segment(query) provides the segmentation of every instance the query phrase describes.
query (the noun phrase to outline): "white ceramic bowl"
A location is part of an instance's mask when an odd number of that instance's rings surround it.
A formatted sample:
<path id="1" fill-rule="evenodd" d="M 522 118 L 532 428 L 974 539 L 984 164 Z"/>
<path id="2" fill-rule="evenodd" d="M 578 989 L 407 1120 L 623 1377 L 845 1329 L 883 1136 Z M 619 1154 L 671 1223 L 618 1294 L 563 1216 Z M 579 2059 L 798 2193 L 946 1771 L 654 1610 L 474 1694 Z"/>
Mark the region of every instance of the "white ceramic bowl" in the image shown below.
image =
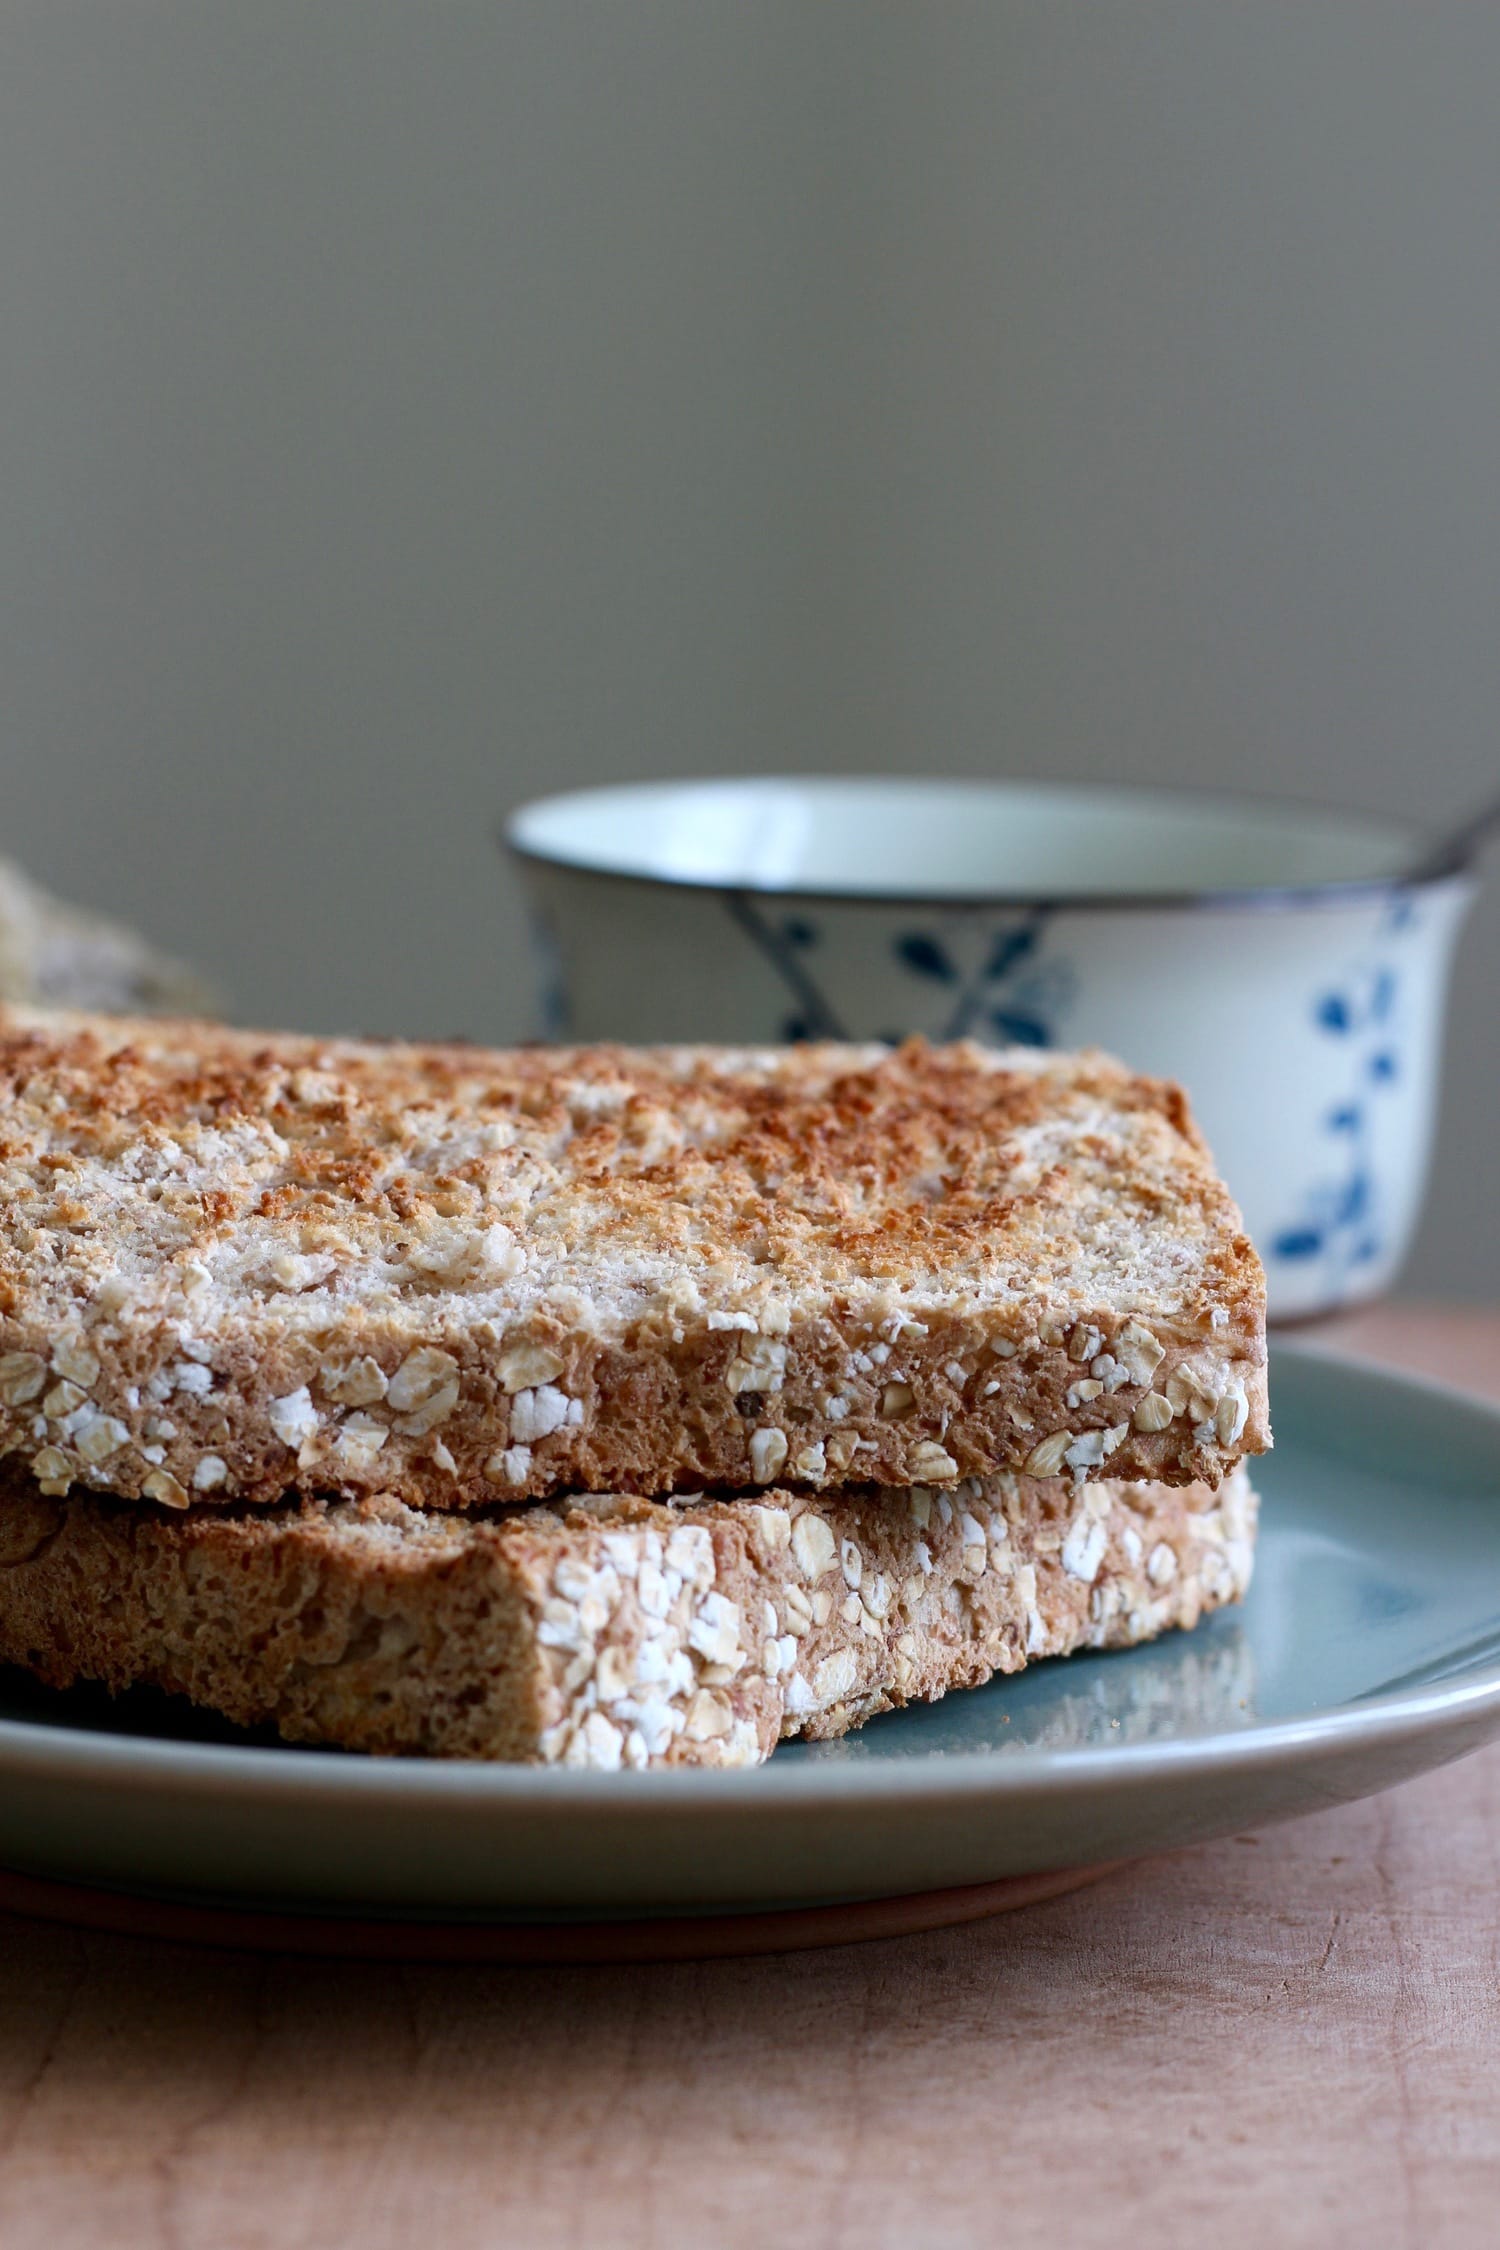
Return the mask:
<path id="1" fill-rule="evenodd" d="M 990 1042 L 1103 1047 L 1186 1086 L 1266 1264 L 1275 1316 L 1308 1316 L 1379 1293 L 1399 1265 L 1420 1205 L 1430 1155 L 1448 964 L 1473 884 L 1463 870 L 1410 886 L 1394 878 L 1419 841 L 1403 824 L 1281 803 L 1177 792 L 933 781 L 790 779 L 641 785 L 572 793 L 522 807 L 505 831 L 523 869 L 543 965 L 542 1031 L 550 1038 L 764 1042 L 803 1037 L 973 1036 Z"/>

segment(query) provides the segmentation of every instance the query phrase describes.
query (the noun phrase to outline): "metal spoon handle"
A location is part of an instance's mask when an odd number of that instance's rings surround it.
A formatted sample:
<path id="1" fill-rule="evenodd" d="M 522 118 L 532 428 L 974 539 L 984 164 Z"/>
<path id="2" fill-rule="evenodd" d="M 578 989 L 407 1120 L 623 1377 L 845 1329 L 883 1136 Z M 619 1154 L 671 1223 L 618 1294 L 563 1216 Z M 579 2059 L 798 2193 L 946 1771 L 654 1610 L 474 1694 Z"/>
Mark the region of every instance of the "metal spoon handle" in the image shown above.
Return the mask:
<path id="1" fill-rule="evenodd" d="M 1483 842 L 1500 829 L 1500 795 L 1496 795 L 1444 835 L 1427 846 L 1403 872 L 1403 881 L 1418 882 L 1457 872 L 1471 862 Z"/>

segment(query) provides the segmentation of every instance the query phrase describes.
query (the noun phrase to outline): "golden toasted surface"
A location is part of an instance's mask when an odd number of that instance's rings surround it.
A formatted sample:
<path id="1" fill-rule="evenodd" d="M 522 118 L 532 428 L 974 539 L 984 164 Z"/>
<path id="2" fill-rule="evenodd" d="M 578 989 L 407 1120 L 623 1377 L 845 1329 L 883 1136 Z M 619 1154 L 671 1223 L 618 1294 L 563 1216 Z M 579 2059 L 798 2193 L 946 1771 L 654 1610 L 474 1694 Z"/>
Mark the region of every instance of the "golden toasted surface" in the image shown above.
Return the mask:
<path id="1" fill-rule="evenodd" d="M 1039 1058 L 910 1045 L 897 1053 L 830 1046 L 762 1052 L 596 1049 L 505 1052 L 262 1038 L 207 1026 L 14 1015 L 0 1034 L 0 1283 L 16 1302 L 37 1295 L 64 1314 L 91 1300 L 111 1276 L 187 1311 L 203 1293 L 279 1317 L 313 1316 L 329 1301 L 428 1304 L 435 1295 L 493 1309 L 522 1307 L 560 1284 L 590 1290 L 601 1316 L 627 1319 L 675 1284 L 829 1290 L 887 1280 L 908 1294 L 1073 1285 L 1081 1263 L 1139 1264 L 1135 1310 L 1183 1309 L 1183 1261 L 1158 1256 L 1165 1228 L 1202 1237 L 1197 1290 L 1206 1299 L 1234 1265 L 1237 1220 L 1175 1088 L 1130 1075 L 1100 1056 Z"/>
<path id="2" fill-rule="evenodd" d="M 0 1403 L 69 1476 L 134 1491 L 152 1462 L 181 1480 L 171 1433 L 148 1436 L 139 1418 L 197 1423 L 215 1390 L 252 1397 L 275 1461 L 230 1458 L 254 1438 L 221 1398 L 223 1489 L 285 1489 L 288 1451 L 323 1482 L 390 1484 L 394 1453 L 366 1480 L 355 1457 L 484 1408 L 489 1452 L 511 1434 L 509 1399 L 550 1382 L 579 1338 L 651 1357 L 725 1334 L 774 1339 L 818 1321 L 869 1336 L 941 1313 L 1023 1340 L 1104 1306 L 1191 1343 L 1224 1331 L 1254 1347 L 1262 1304 L 1260 1270 L 1178 1091 L 1095 1056 L 992 1055 L 975 1047 L 487 1051 L 261 1036 L 192 1022 L 126 1021 L 13 1010 L 0 1024 L 0 1346 L 45 1361 L 45 1380 L 0 1359 Z M 578 1397 L 524 1413 L 529 1445 L 582 1426 Z M 496 1482 L 538 1489 L 533 1464 Z M 584 1482 L 621 1474 L 601 1459 Z"/>

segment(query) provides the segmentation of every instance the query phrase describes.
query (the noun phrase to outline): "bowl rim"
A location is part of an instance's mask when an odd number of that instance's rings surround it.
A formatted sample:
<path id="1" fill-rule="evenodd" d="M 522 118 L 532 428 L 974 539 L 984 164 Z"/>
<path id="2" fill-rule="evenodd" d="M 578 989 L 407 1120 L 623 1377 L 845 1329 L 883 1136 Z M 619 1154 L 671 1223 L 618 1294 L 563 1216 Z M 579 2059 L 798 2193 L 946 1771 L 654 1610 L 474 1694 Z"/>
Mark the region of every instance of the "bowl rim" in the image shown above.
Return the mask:
<path id="1" fill-rule="evenodd" d="M 888 884 L 835 887 L 751 880 L 738 882 L 601 864 L 590 857 L 522 840 L 520 831 L 531 816 L 594 798 L 683 789 L 812 787 L 833 792 L 894 785 L 935 794 L 1038 789 L 1073 798 L 1168 800 L 1230 812 L 1233 808 L 1307 816 L 1364 828 L 1385 827 L 1394 843 L 1406 838 L 1414 861 L 1427 832 L 1414 820 L 1312 798 L 1199 784 L 1094 783 L 1050 778 L 795 773 L 736 776 L 695 775 L 585 785 L 528 799 L 505 815 L 496 839 L 520 862 L 641 888 L 745 899 L 768 898 L 826 906 L 968 911 L 1047 909 L 1073 912 L 1254 911 L 1361 904 L 1453 888 L 1472 892 L 1475 854 L 1456 854 L 1450 863 L 1414 877 L 1397 873 L 1328 878 L 1314 882 L 1190 888 L 1149 892 L 998 889 L 934 892 Z"/>

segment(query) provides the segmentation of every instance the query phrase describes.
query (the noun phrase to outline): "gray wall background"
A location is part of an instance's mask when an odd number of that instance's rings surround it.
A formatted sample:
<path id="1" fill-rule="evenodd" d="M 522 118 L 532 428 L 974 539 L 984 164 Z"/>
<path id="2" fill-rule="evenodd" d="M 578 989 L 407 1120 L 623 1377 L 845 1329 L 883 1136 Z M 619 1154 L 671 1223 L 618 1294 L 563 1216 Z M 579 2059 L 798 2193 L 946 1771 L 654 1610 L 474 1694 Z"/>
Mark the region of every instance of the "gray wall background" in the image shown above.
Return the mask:
<path id="1" fill-rule="evenodd" d="M 314 1026 L 511 1036 L 528 1028 L 529 964 L 492 824 L 526 794 L 607 776 L 824 768 L 1237 781 L 1442 818 L 1500 779 L 1500 10 L 1459 4 L 1028 5 L 578 4 L 5 0 L 0 9 L 0 843 L 61 889 L 134 919 L 214 974 L 242 1017 Z M 1500 900 L 1476 913 L 1463 956 L 1439 1170 L 1413 1286 L 1493 1297 L 1500 1229 L 1493 1165 Z"/>

